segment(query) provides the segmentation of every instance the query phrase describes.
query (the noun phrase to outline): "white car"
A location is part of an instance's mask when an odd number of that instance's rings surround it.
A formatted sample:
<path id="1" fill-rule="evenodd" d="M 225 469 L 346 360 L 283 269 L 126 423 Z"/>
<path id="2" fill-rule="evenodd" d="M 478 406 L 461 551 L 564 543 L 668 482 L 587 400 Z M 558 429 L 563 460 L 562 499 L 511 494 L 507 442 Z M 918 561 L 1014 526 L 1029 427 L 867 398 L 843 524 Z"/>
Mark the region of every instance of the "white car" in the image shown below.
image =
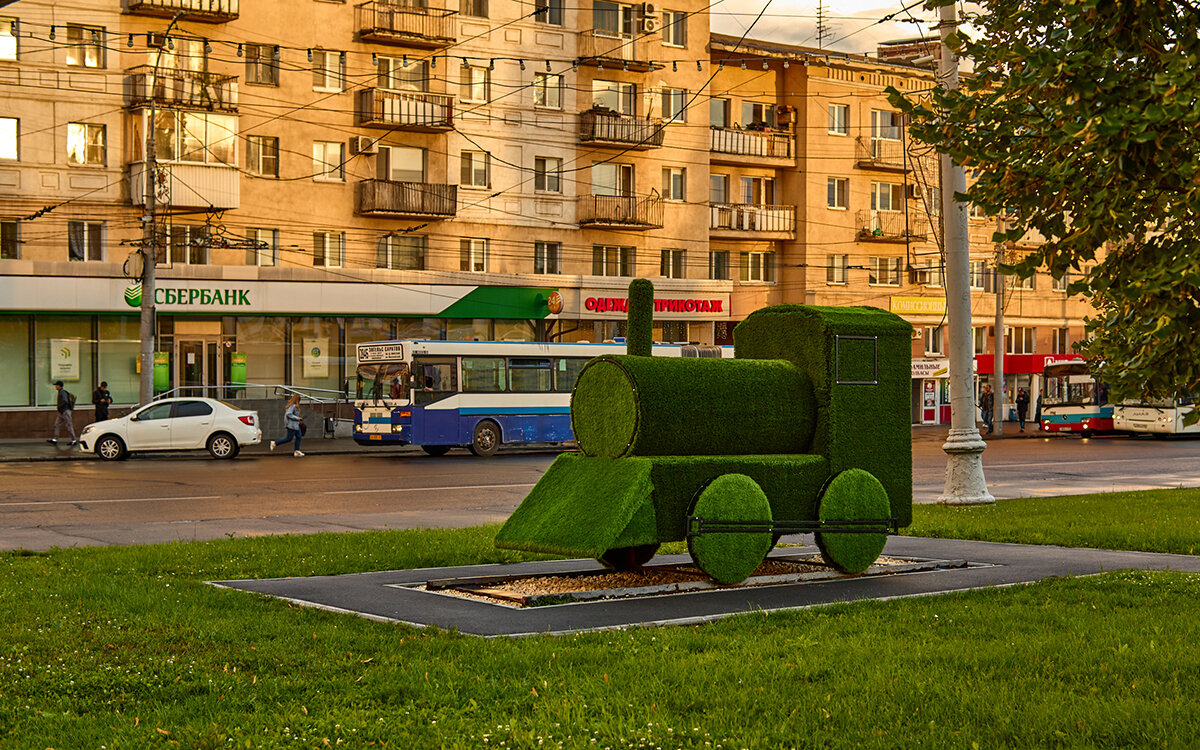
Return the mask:
<path id="1" fill-rule="evenodd" d="M 208 398 L 173 398 L 155 401 L 123 417 L 93 423 L 84 428 L 79 439 L 81 450 L 94 453 L 106 460 L 121 460 L 131 452 L 170 450 L 190 450 L 207 449 L 213 458 L 226 459 L 235 457 L 242 446 L 260 444 L 262 433 L 257 412 L 239 409 L 225 402 Z"/>

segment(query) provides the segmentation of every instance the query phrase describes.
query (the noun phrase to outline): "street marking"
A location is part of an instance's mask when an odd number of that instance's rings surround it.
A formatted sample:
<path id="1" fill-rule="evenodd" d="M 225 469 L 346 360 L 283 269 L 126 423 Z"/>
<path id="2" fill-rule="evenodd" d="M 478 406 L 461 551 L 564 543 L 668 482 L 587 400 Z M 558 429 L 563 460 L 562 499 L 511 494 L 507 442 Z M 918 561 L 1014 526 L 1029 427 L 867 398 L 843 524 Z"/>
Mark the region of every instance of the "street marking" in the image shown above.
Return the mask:
<path id="1" fill-rule="evenodd" d="M 177 500 L 203 500 L 218 499 L 222 496 L 183 496 L 179 497 L 169 497 L 122 499 L 90 500 L 31 501 L 17 502 L 0 502 L 0 507 L 4 507 L 28 505 L 50 505 L 59 504 L 68 505 L 122 503 L 157 502 Z"/>
<path id="2" fill-rule="evenodd" d="M 984 463 L 984 469 L 993 468 L 1018 468 L 1022 469 L 1030 467 L 1060 467 L 1084 464 L 1102 463 L 1107 464 L 1125 462 L 1134 462 L 1145 463 L 1149 461 L 1159 462 L 1163 461 L 1186 460 L 1194 461 L 1196 456 L 1156 456 L 1151 458 L 1105 459 L 1086 460 L 1033 463 Z"/>
<path id="3" fill-rule="evenodd" d="M 329 495 L 352 494 L 366 494 L 392 492 L 407 492 L 440 491 L 472 489 L 513 488 L 533 487 L 535 483 L 522 483 L 518 484 L 465 485 L 452 486 L 380 489 L 328 491 L 321 494 Z"/>

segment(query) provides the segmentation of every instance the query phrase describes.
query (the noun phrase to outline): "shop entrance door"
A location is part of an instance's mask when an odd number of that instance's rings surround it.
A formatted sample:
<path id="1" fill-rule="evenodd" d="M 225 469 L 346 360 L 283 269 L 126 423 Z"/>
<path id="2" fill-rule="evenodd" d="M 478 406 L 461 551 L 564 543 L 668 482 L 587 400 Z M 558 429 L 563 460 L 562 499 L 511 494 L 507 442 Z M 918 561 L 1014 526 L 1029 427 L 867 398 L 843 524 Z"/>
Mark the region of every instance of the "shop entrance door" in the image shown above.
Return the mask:
<path id="1" fill-rule="evenodd" d="M 220 397 L 219 386 L 223 385 L 219 342 L 217 337 L 190 336 L 185 338 L 177 338 L 175 348 L 176 382 L 180 387 L 177 395 Z"/>
<path id="2" fill-rule="evenodd" d="M 937 381 L 932 379 L 924 379 L 923 384 L 922 407 L 922 424 L 938 424 L 938 408 Z"/>

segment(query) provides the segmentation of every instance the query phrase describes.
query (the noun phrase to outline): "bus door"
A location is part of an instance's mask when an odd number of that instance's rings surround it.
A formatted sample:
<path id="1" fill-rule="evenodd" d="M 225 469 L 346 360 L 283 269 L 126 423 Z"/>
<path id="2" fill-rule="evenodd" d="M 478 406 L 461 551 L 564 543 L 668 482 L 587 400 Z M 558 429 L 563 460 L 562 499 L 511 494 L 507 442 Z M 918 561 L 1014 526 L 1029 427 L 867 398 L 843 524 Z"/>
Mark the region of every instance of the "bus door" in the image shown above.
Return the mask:
<path id="1" fill-rule="evenodd" d="M 457 360 L 453 357 L 424 357 L 413 360 L 413 404 L 419 408 L 413 409 L 413 443 L 419 445 L 458 445 L 458 409 L 445 401 L 458 393 L 457 370 Z"/>

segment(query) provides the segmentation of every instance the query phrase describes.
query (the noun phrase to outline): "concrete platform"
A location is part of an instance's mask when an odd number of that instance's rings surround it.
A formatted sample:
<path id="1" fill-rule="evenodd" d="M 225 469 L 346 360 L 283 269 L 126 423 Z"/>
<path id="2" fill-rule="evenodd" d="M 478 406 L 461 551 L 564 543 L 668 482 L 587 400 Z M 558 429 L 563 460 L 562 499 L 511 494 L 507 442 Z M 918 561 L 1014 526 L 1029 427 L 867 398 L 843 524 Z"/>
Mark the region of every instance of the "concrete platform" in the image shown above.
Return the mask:
<path id="1" fill-rule="evenodd" d="M 587 559 L 392 571 L 305 578 L 212 581 L 214 585 L 281 598 L 298 604 L 357 615 L 381 621 L 458 630 L 462 633 L 491 637 L 570 633 L 590 630 L 702 623 L 745 612 L 791 610 L 866 599 L 883 600 L 1034 582 L 1051 577 L 1089 575 L 1121 569 L 1170 570 L 1200 573 L 1200 556 L 1176 555 L 904 537 L 890 537 L 884 552 L 887 556 L 941 560 L 967 560 L 973 567 L 872 577 L 849 577 L 828 581 L 793 583 L 752 588 L 730 588 L 629 599 L 593 601 L 520 609 L 412 588 L 432 580 L 465 576 L 562 574 L 599 570 L 598 564 Z M 687 555 L 656 556 L 654 563 L 686 562 Z M 786 554 L 814 550 L 787 548 Z"/>

